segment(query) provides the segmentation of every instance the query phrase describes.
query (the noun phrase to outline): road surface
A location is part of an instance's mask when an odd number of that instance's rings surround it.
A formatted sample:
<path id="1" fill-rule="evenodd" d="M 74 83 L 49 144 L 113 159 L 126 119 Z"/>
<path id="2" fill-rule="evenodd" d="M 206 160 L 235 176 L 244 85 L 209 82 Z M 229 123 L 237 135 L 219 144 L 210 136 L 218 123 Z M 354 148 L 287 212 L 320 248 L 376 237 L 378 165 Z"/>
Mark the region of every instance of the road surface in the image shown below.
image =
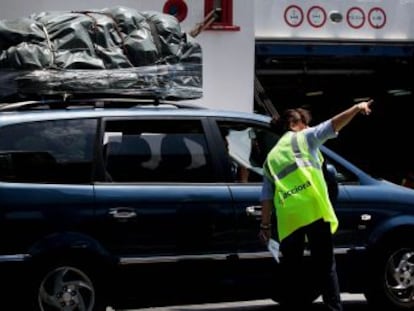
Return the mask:
<path id="1" fill-rule="evenodd" d="M 107 311 L 269 311 L 271 310 L 276 311 L 281 310 L 279 305 L 271 300 L 255 300 L 253 301 L 243 301 L 227 303 L 201 304 L 193 305 L 171 306 L 147 308 L 123 310 L 115 310 L 108 307 Z M 344 311 L 375 311 L 369 307 L 363 295 L 357 294 L 342 294 L 342 297 L 344 305 Z M 324 310 L 320 298 L 314 303 L 313 311 L 320 311 Z"/>

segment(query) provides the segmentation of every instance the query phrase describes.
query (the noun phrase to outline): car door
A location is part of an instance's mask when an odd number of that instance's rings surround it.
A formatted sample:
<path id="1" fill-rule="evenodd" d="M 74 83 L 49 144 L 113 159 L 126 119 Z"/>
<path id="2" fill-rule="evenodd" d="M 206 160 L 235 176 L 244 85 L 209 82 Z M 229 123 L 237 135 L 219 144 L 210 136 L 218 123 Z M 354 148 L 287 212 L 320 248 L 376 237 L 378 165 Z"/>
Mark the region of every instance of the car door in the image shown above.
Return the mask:
<path id="1" fill-rule="evenodd" d="M 367 225 L 372 223 L 373 213 L 371 203 L 364 198 L 364 194 L 371 188 L 365 185 L 362 177 L 358 176 L 358 171 L 352 164 L 328 148 L 322 147 L 326 161 L 331 165 L 338 183 L 338 190 L 339 188 L 338 198 L 334 204 L 335 209 L 339 222 L 338 230 L 334 237 L 335 250 L 337 254 L 344 254 L 359 247 L 364 246 L 367 241 Z"/>
<path id="2" fill-rule="evenodd" d="M 241 286 L 246 286 L 251 293 L 261 290 L 266 286 L 265 280 L 270 278 L 275 267 L 275 262 L 265 246 L 261 242 L 258 236 L 261 216 L 261 204 L 260 200 L 263 176 L 262 167 L 267 154 L 277 141 L 279 136 L 276 132 L 272 131 L 268 124 L 240 119 L 222 119 L 218 118 L 215 123 L 217 133 L 222 139 L 227 151 L 227 160 L 225 164 L 227 181 L 232 197 L 236 216 L 238 273 L 238 280 Z"/>
<path id="3" fill-rule="evenodd" d="M 162 264 L 175 265 L 162 275 L 164 279 L 168 279 L 168 274 L 183 268 L 186 272 L 181 277 L 195 278 L 200 275 L 209 276 L 209 272 L 219 273 L 235 250 L 235 218 L 230 191 L 222 180 L 209 138 L 208 126 L 203 118 L 177 118 L 169 117 L 147 118 L 106 119 L 103 123 L 103 135 L 102 144 L 107 181 L 96 184 L 97 214 L 103 228 L 101 240 L 105 242 L 104 246 L 119 258 L 122 265 L 143 265 L 146 270 L 156 266 L 159 272 Z"/>
<path id="4" fill-rule="evenodd" d="M 77 232 L 84 236 L 94 236 L 94 199 L 92 182 L 93 160 L 93 144 L 97 131 L 98 120 L 92 119 L 67 119 L 43 120 L 32 122 L 24 122 L 0 127 L 0 195 L 2 199 L 0 204 L 1 240 L 0 254 L 6 254 L 26 253 L 29 249 L 34 250 L 33 246 L 37 245 L 36 252 L 52 251 L 54 247 L 67 247 L 63 243 L 71 244 L 69 240 L 63 238 L 65 232 Z M 53 239 L 59 243 L 45 242 Z"/>

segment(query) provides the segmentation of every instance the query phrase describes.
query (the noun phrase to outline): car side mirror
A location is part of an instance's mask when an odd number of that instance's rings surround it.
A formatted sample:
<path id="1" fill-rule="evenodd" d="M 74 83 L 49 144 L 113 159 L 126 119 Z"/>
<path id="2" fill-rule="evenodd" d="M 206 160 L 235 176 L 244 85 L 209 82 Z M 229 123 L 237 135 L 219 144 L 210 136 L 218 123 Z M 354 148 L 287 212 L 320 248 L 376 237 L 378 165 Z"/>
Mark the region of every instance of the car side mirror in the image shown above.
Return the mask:
<path id="1" fill-rule="evenodd" d="M 338 173 L 335 166 L 333 164 L 329 163 L 327 163 L 326 168 L 328 173 L 335 178 L 336 181 L 337 179 Z"/>
<path id="2" fill-rule="evenodd" d="M 325 163 L 327 164 L 323 166 L 323 172 L 327 185 L 329 197 L 332 203 L 333 203 L 337 200 L 338 192 L 338 186 L 337 171 L 334 165 L 333 165 L 329 163 Z"/>

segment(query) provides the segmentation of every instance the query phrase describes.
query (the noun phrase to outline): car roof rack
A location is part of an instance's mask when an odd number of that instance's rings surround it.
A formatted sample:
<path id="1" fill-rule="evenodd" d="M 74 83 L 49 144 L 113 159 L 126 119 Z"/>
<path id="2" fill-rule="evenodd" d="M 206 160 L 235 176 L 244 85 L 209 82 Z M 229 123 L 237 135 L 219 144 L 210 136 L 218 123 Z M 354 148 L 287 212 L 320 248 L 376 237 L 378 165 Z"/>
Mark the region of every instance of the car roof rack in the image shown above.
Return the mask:
<path id="1" fill-rule="evenodd" d="M 187 103 L 182 103 L 178 101 L 168 100 L 150 97 L 147 98 L 143 97 L 138 98 L 127 96 L 109 96 L 105 93 L 105 97 L 96 96 L 78 96 L 74 97 L 70 96 L 64 97 L 48 97 L 45 99 L 40 99 L 0 103 L 0 112 L 11 111 L 39 110 L 70 109 L 77 109 L 81 108 L 85 109 L 96 108 L 137 108 L 146 106 L 159 107 L 170 107 L 186 109 L 203 109 L 207 108 L 193 104 Z"/>

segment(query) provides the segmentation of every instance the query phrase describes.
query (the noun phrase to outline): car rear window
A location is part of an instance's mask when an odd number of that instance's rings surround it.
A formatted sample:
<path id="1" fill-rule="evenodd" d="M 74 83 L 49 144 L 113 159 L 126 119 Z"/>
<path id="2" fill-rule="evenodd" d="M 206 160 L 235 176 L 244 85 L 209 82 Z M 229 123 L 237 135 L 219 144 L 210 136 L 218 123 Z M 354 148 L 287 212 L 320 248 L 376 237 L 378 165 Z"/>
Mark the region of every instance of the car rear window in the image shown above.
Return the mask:
<path id="1" fill-rule="evenodd" d="M 50 183 L 90 183 L 92 177 L 93 147 L 95 139 L 97 126 L 97 119 L 83 119 L 81 120 L 58 120 L 33 122 L 11 125 L 0 128 L 0 180 L 11 182 Z"/>

